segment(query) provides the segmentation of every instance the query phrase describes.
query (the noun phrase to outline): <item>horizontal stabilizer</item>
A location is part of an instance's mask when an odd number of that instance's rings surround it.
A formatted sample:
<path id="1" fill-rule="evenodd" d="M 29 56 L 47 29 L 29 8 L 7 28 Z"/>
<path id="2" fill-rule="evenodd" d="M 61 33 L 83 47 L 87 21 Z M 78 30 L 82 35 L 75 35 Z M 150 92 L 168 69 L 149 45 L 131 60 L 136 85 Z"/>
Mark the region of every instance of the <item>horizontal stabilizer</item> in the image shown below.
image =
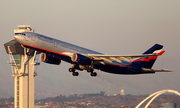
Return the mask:
<path id="1" fill-rule="evenodd" d="M 168 69 L 154 69 L 142 68 L 142 71 L 145 72 L 174 72 Z"/>

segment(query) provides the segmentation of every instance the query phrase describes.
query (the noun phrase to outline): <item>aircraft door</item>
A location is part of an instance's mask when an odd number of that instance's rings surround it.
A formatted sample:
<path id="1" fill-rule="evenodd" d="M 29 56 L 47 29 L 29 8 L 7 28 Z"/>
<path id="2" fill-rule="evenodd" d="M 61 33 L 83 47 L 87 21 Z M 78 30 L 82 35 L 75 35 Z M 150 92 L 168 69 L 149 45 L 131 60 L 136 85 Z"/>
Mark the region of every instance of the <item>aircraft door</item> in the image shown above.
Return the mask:
<path id="1" fill-rule="evenodd" d="M 54 47 L 57 47 L 58 42 L 55 40 L 54 41 Z"/>
<path id="2" fill-rule="evenodd" d="M 32 34 L 31 36 L 31 40 L 35 41 L 36 40 L 36 36 Z"/>

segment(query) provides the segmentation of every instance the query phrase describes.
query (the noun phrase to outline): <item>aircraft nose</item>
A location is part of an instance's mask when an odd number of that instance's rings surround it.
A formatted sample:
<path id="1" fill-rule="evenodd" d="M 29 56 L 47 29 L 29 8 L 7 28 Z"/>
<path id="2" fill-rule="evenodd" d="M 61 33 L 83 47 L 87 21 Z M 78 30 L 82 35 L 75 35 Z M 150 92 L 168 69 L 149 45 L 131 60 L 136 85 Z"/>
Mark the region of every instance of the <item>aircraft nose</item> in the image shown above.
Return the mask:
<path id="1" fill-rule="evenodd" d="M 15 35 L 14 37 L 19 43 L 22 39 L 20 38 L 23 38 L 19 35 Z"/>
<path id="2" fill-rule="evenodd" d="M 15 34 L 14 38 L 18 38 L 17 34 L 16 36 Z"/>
<path id="3" fill-rule="evenodd" d="M 20 36 L 16 35 L 13 37 L 17 40 L 21 39 L 20 38 Z"/>

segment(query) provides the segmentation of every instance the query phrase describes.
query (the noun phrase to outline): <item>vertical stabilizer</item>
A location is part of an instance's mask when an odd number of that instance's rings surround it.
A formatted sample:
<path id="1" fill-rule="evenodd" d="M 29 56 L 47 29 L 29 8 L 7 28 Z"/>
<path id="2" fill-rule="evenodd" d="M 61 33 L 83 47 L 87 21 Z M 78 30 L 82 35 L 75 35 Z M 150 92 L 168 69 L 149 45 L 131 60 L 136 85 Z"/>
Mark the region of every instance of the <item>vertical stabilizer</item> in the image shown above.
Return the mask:
<path id="1" fill-rule="evenodd" d="M 162 45 L 156 44 L 153 46 L 145 52 L 142 54 L 147 54 L 158 53 L 162 55 L 164 52 L 164 51 L 155 52 L 162 49 L 164 47 Z M 151 56 L 153 57 L 148 57 L 148 61 L 146 62 L 144 67 L 147 68 L 152 68 L 152 67 L 156 60 L 158 56 L 153 56 L 155 57 Z"/>
<path id="2" fill-rule="evenodd" d="M 134 64 L 135 64 L 143 68 L 152 68 L 152 67 L 156 60 L 158 56 L 150 56 L 152 57 L 147 57 L 141 58 L 137 60 L 135 60 Z M 161 55 L 166 51 L 162 51 L 160 50 L 164 47 L 162 45 L 156 44 L 149 49 L 142 54 L 150 54 L 155 53 L 159 55 Z"/>
<path id="3" fill-rule="evenodd" d="M 152 54 L 154 51 L 159 50 L 163 48 L 163 46 L 158 44 L 155 44 L 154 46 L 149 49 L 145 52 L 142 54 Z"/>

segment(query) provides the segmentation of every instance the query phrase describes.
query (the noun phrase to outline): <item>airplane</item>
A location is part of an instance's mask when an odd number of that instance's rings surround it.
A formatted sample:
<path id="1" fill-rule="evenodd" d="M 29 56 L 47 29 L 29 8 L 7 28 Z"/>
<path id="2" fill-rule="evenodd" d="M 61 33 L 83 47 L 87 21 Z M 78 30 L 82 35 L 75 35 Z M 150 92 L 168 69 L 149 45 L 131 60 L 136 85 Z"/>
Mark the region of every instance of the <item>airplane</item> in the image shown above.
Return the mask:
<path id="1" fill-rule="evenodd" d="M 136 55 L 108 55 L 88 49 L 75 45 L 59 40 L 40 34 L 32 32 L 23 32 L 19 33 L 15 33 L 15 34 L 14 38 L 24 47 L 28 49 L 26 53 L 30 57 L 32 53 L 28 50 L 33 50 L 38 51 L 42 53 L 40 57 L 41 61 L 50 64 L 56 65 L 60 65 L 61 64 L 61 60 L 70 63 L 72 67 L 68 69 L 70 73 L 71 71 L 73 76 L 77 76 L 80 74 L 75 70 L 83 71 L 81 70 L 86 70 L 93 77 L 97 76 L 97 72 L 94 72 L 95 69 L 109 73 L 116 74 L 124 74 L 128 75 L 143 74 L 148 74 L 158 72 L 172 72 L 171 70 L 165 69 L 152 69 L 152 67 L 156 60 L 158 56 L 162 55 L 162 54 L 166 51 L 162 50 L 163 46 L 159 44 L 156 44 L 142 54 Z"/>

